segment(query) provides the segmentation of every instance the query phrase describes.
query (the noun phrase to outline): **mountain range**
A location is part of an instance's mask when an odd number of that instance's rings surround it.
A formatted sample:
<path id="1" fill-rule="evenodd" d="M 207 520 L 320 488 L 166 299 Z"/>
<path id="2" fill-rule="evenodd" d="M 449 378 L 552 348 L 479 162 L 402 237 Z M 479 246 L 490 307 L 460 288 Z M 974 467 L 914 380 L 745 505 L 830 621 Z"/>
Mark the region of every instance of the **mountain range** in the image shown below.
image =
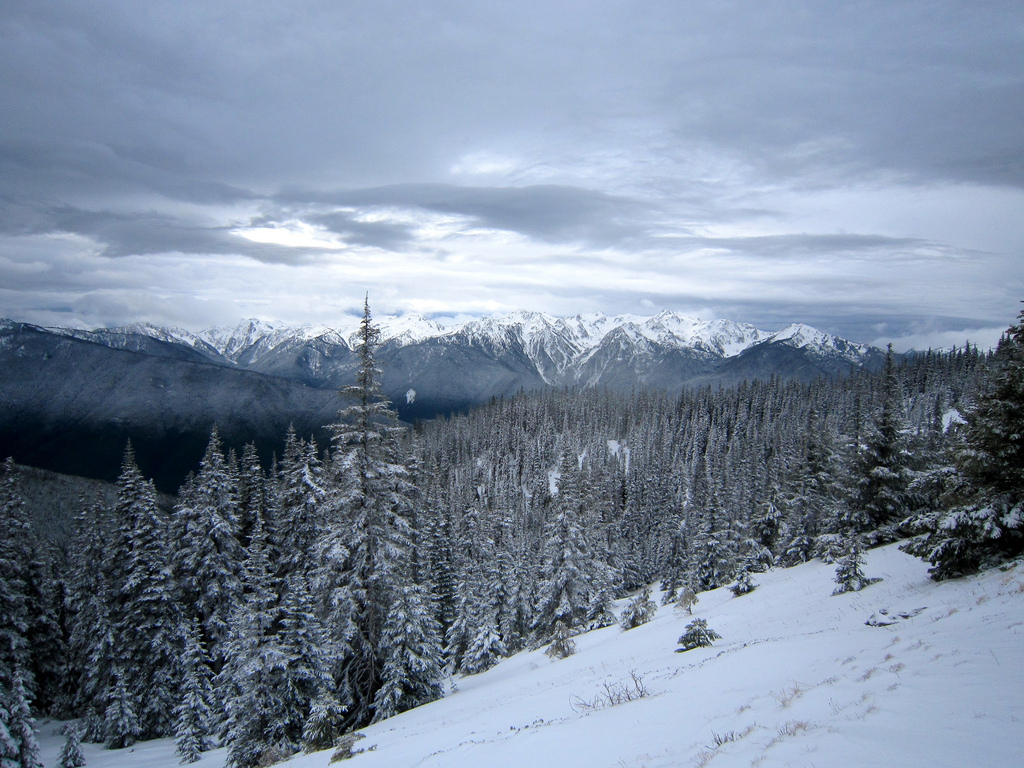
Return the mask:
<path id="1" fill-rule="evenodd" d="M 141 467 L 148 468 L 163 490 L 174 491 L 188 469 L 194 468 L 214 423 L 230 446 L 255 441 L 266 459 L 278 448 L 290 423 L 301 434 L 327 439 L 326 429 L 342 404 L 338 389 L 354 381 L 359 318 L 347 317 L 338 326 L 290 326 L 247 319 L 233 328 L 213 328 L 198 333 L 147 324 L 92 330 L 42 327 L 0 320 L 0 454 L 30 465 L 106 479 L 115 476 L 126 438 L 132 439 Z M 461 411 L 494 398 L 552 387 L 658 388 L 672 391 L 758 379 L 808 380 L 841 375 L 859 367 L 876 367 L 884 358 L 883 352 L 796 323 L 774 333 L 728 320 L 706 321 L 667 311 L 651 317 L 590 314 L 562 318 L 529 311 L 447 325 L 413 315 L 376 318 L 382 339 L 377 357 L 383 369 L 383 389 L 405 421 Z"/>

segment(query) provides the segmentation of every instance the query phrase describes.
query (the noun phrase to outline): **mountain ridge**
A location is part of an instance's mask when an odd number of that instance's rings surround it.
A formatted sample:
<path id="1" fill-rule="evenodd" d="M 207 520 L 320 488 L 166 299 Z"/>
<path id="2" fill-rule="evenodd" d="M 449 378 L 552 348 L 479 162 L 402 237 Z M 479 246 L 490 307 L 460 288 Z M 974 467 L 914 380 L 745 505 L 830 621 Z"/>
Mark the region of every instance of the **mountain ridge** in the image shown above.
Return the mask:
<path id="1" fill-rule="evenodd" d="M 248 319 L 231 328 L 193 332 L 146 324 L 91 330 L 48 328 L 0 320 L 0 451 L 32 466 L 109 479 L 116 475 L 127 438 L 162 490 L 173 492 L 199 457 L 214 423 L 235 450 L 254 439 L 266 457 L 278 449 L 289 424 L 324 441 L 323 425 L 331 423 L 343 401 L 338 391 L 354 382 L 359 362 L 355 349 L 358 318 L 343 327 L 287 325 Z M 775 333 L 724 320 L 705 321 L 666 311 L 652 317 L 587 315 L 560 318 L 540 313 L 521 312 L 492 318 L 479 318 L 449 327 L 415 316 L 378 318 L 383 340 L 376 356 L 383 371 L 382 389 L 406 423 L 465 411 L 493 399 L 552 388 L 660 389 L 670 391 L 772 378 L 805 381 L 848 374 L 852 369 L 881 366 L 885 354 L 796 323 Z"/>
<path id="2" fill-rule="evenodd" d="M 776 343 L 803 350 L 834 366 L 839 363 L 860 367 L 878 350 L 827 333 L 801 323 L 794 323 L 776 332 L 761 330 L 750 324 L 720 319 L 710 321 L 667 310 L 652 316 L 584 314 L 563 317 L 521 310 L 507 314 L 467 320 L 447 326 L 415 314 L 379 316 L 374 321 L 381 331 L 381 343 L 384 351 L 430 343 L 475 347 L 496 358 L 523 355 L 545 385 L 597 386 L 604 376 L 591 361 L 605 346 L 624 350 L 632 346 L 633 357 L 677 352 L 715 364 L 741 355 L 757 345 Z M 294 326 L 251 318 L 242 320 L 235 326 L 212 327 L 197 333 L 145 323 L 90 331 L 50 328 L 46 330 L 125 349 L 130 337 L 143 337 L 190 348 L 216 362 L 262 371 L 267 358 L 278 358 L 300 350 L 318 350 L 307 363 L 318 368 L 325 349 L 353 352 L 357 344 L 359 318 L 350 317 L 336 327 L 323 324 Z"/>

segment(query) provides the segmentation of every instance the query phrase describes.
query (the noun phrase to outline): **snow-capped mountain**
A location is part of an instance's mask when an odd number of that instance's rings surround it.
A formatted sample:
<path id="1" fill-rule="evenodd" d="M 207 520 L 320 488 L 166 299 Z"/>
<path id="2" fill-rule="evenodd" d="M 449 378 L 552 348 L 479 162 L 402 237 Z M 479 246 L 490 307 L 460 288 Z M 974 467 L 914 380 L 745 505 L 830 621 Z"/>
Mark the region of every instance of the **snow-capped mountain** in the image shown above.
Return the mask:
<path id="1" fill-rule="evenodd" d="M 212 423 L 256 441 L 269 452 L 291 422 L 311 433 L 331 421 L 343 401 L 337 390 L 355 382 L 359 317 L 335 325 L 295 327 L 255 320 L 198 333 L 146 324 L 96 330 L 46 329 L 15 322 L 0 323 L 0 442 L 6 438 L 50 456 L 54 445 L 89 444 L 89 451 L 69 451 L 68 460 L 55 458 L 53 466 L 96 477 L 118 466 L 125 439 L 131 437 L 137 451 L 183 452 L 205 442 Z M 762 379 L 804 380 L 849 374 L 852 368 L 881 365 L 883 353 L 798 324 L 774 333 L 726 320 L 705 321 L 666 311 L 653 317 L 582 315 L 561 318 L 539 313 L 521 312 L 445 326 L 413 315 L 375 318 L 383 337 L 377 357 L 383 371 L 383 390 L 406 422 L 461 411 L 494 399 L 554 387 L 599 387 L 626 392 L 644 386 L 669 391 Z M 171 472 L 160 480 L 167 488 L 177 488 L 182 480 Z"/>
<path id="2" fill-rule="evenodd" d="M 878 363 L 881 352 L 797 323 L 774 333 L 728 319 L 705 320 L 666 310 L 654 316 L 586 314 L 559 317 L 537 312 L 520 311 L 446 326 L 416 314 L 374 318 L 381 332 L 380 358 L 385 372 L 385 390 L 406 417 L 429 416 L 441 411 L 464 408 L 491 398 L 551 386 L 603 386 L 628 389 L 637 385 L 671 389 L 717 382 L 728 383 L 773 376 L 785 379 L 840 375 L 855 367 Z M 250 318 L 233 327 L 207 329 L 198 333 L 144 324 L 95 331 L 53 330 L 107 346 L 155 355 L 200 360 L 291 379 L 316 388 L 337 388 L 350 382 L 356 366 L 354 351 L 357 346 L 360 317 L 346 316 L 338 324 L 294 327 Z M 405 395 L 415 389 L 415 404 Z"/>
<path id="3" fill-rule="evenodd" d="M 796 323 L 778 332 L 763 331 L 749 324 L 722 320 L 707 321 L 666 310 L 654 316 L 583 314 L 562 318 L 538 312 L 519 311 L 504 315 L 470 320 L 450 327 L 417 315 L 385 316 L 375 319 L 384 345 L 406 346 L 434 339 L 458 340 L 498 350 L 522 349 L 539 368 L 560 375 L 582 361 L 617 330 L 638 342 L 642 338 L 665 348 L 699 350 L 720 358 L 734 357 L 761 342 L 784 342 L 793 347 L 812 349 L 819 354 L 840 354 L 856 364 L 869 348 Z M 252 361 L 270 350 L 318 341 L 355 348 L 358 343 L 359 318 L 347 317 L 338 326 L 314 325 L 291 327 L 255 319 L 246 320 L 232 328 L 211 328 L 196 334 L 144 324 L 113 329 L 108 332 L 138 333 L 163 340 L 210 348 L 233 360 L 245 355 Z"/>

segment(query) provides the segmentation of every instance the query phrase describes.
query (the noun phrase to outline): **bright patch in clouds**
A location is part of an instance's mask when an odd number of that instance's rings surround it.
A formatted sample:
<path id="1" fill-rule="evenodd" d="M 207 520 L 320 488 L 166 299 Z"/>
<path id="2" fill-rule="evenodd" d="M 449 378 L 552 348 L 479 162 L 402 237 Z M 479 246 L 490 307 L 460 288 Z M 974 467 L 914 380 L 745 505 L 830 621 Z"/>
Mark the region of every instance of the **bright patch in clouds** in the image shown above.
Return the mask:
<path id="1" fill-rule="evenodd" d="M 520 164 L 508 157 L 487 152 L 474 152 L 463 156 L 460 160 L 453 165 L 450 172 L 453 176 L 468 175 L 501 175 L 510 174 L 516 170 Z"/>
<path id="2" fill-rule="evenodd" d="M 338 235 L 320 227 L 315 227 L 301 221 L 293 220 L 275 226 L 232 229 L 232 233 L 252 242 L 266 244 L 300 248 L 342 249 L 347 246 Z"/>

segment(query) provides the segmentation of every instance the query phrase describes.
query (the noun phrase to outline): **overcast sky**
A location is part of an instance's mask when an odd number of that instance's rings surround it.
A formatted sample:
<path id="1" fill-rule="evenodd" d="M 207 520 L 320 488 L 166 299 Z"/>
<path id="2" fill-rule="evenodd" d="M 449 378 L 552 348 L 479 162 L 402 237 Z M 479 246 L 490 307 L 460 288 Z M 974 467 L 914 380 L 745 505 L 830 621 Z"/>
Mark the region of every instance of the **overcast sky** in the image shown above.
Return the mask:
<path id="1" fill-rule="evenodd" d="M 790 2 L 382 0 L 336 2 L 3 0 L 0 11 L 0 316 L 47 325 L 95 327 L 147 321 L 197 330 L 252 317 L 296 323 L 333 321 L 359 309 L 367 291 L 376 314 L 485 315 L 523 308 L 564 315 L 586 312 L 652 314 L 663 309 L 744 321 L 772 331 L 798 320 L 857 341 L 919 348 L 971 341 L 990 343 L 1014 320 L 1024 299 L 1024 3 L 971 1 Z"/>

